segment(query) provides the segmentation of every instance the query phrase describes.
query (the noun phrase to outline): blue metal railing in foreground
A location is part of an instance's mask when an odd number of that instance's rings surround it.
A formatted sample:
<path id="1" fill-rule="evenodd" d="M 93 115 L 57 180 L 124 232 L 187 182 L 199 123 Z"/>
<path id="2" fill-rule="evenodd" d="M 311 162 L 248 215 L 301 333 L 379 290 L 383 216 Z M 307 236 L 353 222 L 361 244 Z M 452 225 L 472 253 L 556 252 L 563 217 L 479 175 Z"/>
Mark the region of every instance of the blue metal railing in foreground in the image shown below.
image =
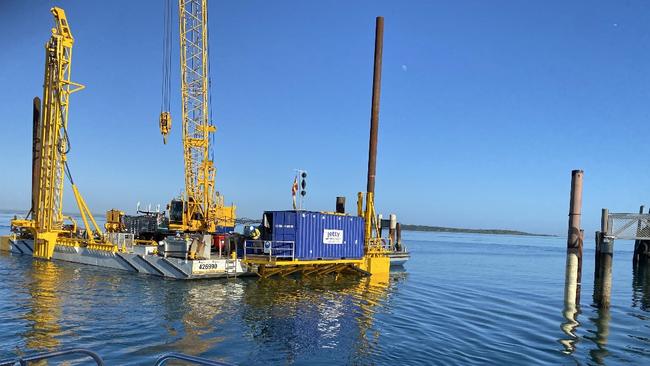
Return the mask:
<path id="1" fill-rule="evenodd" d="M 282 241 L 260 240 L 246 240 L 244 244 L 244 258 L 251 257 L 268 257 L 269 260 L 279 259 L 292 260 L 295 258 L 295 241 Z"/>
<path id="2" fill-rule="evenodd" d="M 231 364 L 220 362 L 183 354 L 179 353 L 167 353 L 158 358 L 155 366 L 160 366 L 164 365 L 167 361 L 172 360 L 178 360 L 190 362 L 197 365 L 210 366 L 232 366 Z"/>
<path id="3" fill-rule="evenodd" d="M 0 360 L 0 366 L 12 366 L 16 365 L 25 366 L 30 362 L 38 361 L 60 357 L 70 355 L 84 355 L 89 357 L 93 359 L 98 366 L 103 366 L 105 365 L 103 361 L 99 355 L 91 351 L 85 349 L 81 349 L 68 349 L 59 351 L 43 353 L 30 356 L 14 358 L 15 359 Z M 211 365 L 210 363 L 205 365 Z"/>

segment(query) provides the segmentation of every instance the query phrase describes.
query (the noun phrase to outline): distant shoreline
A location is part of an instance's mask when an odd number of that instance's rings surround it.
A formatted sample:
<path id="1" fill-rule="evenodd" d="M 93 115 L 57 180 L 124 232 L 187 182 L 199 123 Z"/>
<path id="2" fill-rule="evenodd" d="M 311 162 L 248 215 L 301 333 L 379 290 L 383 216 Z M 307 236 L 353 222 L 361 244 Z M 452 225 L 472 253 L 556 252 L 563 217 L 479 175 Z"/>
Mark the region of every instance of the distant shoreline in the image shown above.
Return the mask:
<path id="1" fill-rule="evenodd" d="M 460 228 L 446 227 L 422 225 L 402 224 L 401 226 L 402 230 L 410 231 L 433 232 L 459 233 L 482 234 L 505 235 L 530 236 L 541 237 L 554 237 L 558 235 L 531 233 L 516 230 L 494 229 L 474 229 Z M 14 214 L 29 211 L 27 210 L 22 210 L 0 209 L 0 213 L 9 214 L 9 213 Z M 101 217 L 101 214 L 92 214 L 97 217 Z"/>
<path id="2" fill-rule="evenodd" d="M 515 230 L 493 229 L 473 229 L 459 228 L 445 227 L 421 225 L 416 225 L 402 224 L 401 226 L 402 230 L 413 231 L 436 232 L 461 233 L 482 234 L 507 235 L 529 236 L 546 237 L 552 237 L 556 235 L 531 233 Z"/>

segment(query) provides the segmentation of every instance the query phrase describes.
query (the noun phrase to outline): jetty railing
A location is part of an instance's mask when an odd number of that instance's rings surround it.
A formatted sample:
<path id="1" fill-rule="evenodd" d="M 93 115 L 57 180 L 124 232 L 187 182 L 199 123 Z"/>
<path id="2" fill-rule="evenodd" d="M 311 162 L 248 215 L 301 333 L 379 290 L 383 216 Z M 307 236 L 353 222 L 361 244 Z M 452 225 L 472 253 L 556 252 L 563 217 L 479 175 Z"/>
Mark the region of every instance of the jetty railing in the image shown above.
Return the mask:
<path id="1" fill-rule="evenodd" d="M 650 240 L 650 214 L 615 213 L 609 213 L 607 217 L 608 226 L 606 235 L 614 239 L 633 240 Z"/>
<path id="2" fill-rule="evenodd" d="M 640 262 L 640 258 L 648 258 L 648 249 L 650 246 L 650 213 L 644 214 L 644 206 L 641 206 L 638 214 L 634 213 L 610 213 L 607 208 L 602 208 L 601 219 L 601 230 L 596 232 L 596 247 L 594 277 L 594 298 L 596 303 L 602 308 L 608 308 L 610 304 L 612 284 L 612 269 L 614 250 L 614 242 L 619 239 L 626 240 L 634 240 L 634 245 L 633 266 L 636 267 Z"/>

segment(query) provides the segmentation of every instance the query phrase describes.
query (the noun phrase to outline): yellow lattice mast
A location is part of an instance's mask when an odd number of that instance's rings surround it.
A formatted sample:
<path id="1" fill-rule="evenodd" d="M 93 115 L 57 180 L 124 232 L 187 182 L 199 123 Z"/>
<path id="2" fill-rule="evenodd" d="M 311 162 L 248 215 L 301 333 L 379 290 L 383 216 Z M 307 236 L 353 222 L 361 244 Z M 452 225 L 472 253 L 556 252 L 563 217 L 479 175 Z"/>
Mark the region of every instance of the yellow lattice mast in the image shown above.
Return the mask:
<path id="1" fill-rule="evenodd" d="M 60 230 L 63 223 L 62 207 L 64 175 L 64 167 L 68 145 L 66 129 L 68 120 L 69 97 L 72 92 L 80 90 L 84 86 L 71 82 L 70 76 L 72 57 L 72 48 L 74 41 L 63 10 L 54 7 L 51 11 L 55 19 L 55 26 L 52 30 L 52 37 L 46 45 L 46 61 L 42 108 L 42 119 L 40 133 L 40 162 L 38 170 L 38 194 L 34 209 L 34 216 L 39 230 L 44 231 Z"/>
<path id="2" fill-rule="evenodd" d="M 209 120 L 207 27 L 207 0 L 180 0 L 179 4 L 182 114 L 183 142 L 185 170 L 186 203 L 187 220 L 190 230 L 199 230 L 214 231 L 214 227 L 203 227 L 213 225 L 215 218 L 212 210 L 215 172 L 213 163 L 209 158 L 209 142 L 210 134 L 216 130 Z"/>
<path id="3" fill-rule="evenodd" d="M 170 210 L 170 230 L 214 232 L 217 225 L 234 226 L 234 207 L 224 207 L 215 190 L 215 168 L 210 156 L 210 144 L 211 134 L 217 130 L 210 120 L 209 107 L 209 80 L 207 0 L 179 0 L 180 48 L 182 117 L 182 136 L 184 157 L 185 189 L 182 205 L 182 220 L 177 220 L 173 217 L 174 201 Z M 164 107 L 160 119 L 161 132 L 165 140 L 171 126 L 171 117 Z"/>
<path id="4" fill-rule="evenodd" d="M 37 128 L 37 145 L 35 149 L 38 158 L 33 167 L 34 184 L 32 188 L 33 203 L 31 220 L 12 220 L 12 226 L 30 231 L 34 238 L 34 257 L 51 259 L 58 237 L 65 233 L 76 232 L 76 225 L 70 217 L 63 215 L 63 201 L 64 179 L 67 174 L 72 184 L 72 190 L 80 210 L 85 227 L 89 229 L 88 242 L 93 243 L 95 234 L 101 236 L 101 232 L 73 181 L 67 166 L 67 155 L 70 146 L 67 133 L 69 104 L 69 98 L 71 94 L 84 88 L 84 86 L 71 81 L 72 48 L 74 40 L 63 9 L 55 7 L 51 9 L 55 22 L 50 40 L 45 44 L 46 54 L 45 71 L 41 117 Z M 63 230 L 64 219 L 70 219 L 73 223 L 73 230 Z M 95 232 L 90 229 L 89 220 L 95 228 Z"/>

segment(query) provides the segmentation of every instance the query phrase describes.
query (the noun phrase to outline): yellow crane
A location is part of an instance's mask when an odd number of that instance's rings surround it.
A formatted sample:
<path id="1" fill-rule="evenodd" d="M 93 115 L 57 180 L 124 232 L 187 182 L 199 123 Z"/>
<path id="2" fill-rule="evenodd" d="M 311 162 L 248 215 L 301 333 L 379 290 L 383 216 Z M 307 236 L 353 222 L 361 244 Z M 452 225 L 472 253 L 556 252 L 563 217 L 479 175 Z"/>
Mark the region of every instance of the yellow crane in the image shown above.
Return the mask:
<path id="1" fill-rule="evenodd" d="M 185 188 L 182 198 L 171 200 L 169 208 L 169 229 L 173 231 L 214 232 L 220 227 L 233 227 L 235 218 L 235 206 L 224 206 L 223 199 L 215 189 L 215 176 L 216 172 L 213 161 L 210 156 L 210 142 L 212 134 L 217 130 L 210 120 L 208 37 L 208 11 L 207 0 L 179 0 L 181 92 L 182 108 L 182 136 L 184 160 Z M 165 33 L 163 61 L 163 103 L 159 120 L 161 133 L 165 144 L 171 128 L 171 116 L 169 110 L 170 69 L 171 25 L 171 0 L 167 0 L 165 14 Z"/>
<path id="2" fill-rule="evenodd" d="M 32 199 L 31 218 L 12 220 L 11 224 L 13 229 L 22 235 L 34 237 L 34 257 L 50 259 L 54 252 L 55 245 L 61 242 L 70 244 L 103 245 L 103 235 L 72 179 L 66 158 L 70 148 L 67 130 L 68 126 L 69 99 L 71 94 L 84 88 L 84 86 L 71 81 L 72 50 L 74 41 L 64 10 L 55 6 L 51 11 L 55 22 L 50 40 L 45 44 L 46 56 L 42 106 L 42 112 L 35 116 L 33 149 L 34 155 L 33 170 Z M 70 180 L 73 193 L 83 221 L 85 230 L 79 232 L 75 221 L 72 217 L 63 215 L 63 196 L 65 175 Z M 35 97 L 35 111 L 41 111 L 39 100 Z M 65 225 L 63 220 L 69 220 L 72 225 Z"/>

